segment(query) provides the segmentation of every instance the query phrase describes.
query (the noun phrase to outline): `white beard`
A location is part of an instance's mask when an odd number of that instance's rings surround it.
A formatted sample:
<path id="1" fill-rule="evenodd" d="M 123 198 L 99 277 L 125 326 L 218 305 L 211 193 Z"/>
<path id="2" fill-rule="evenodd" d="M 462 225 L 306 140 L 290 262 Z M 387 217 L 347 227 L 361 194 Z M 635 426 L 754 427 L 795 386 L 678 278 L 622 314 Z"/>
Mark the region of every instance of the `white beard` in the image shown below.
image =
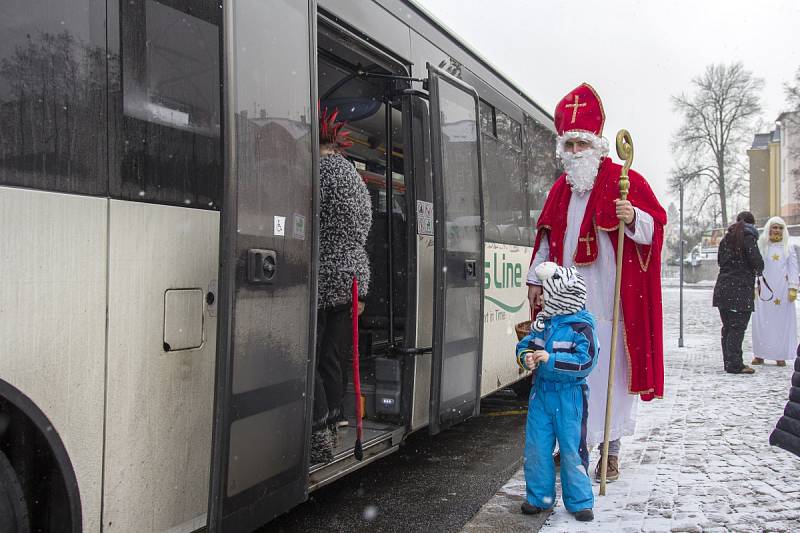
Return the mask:
<path id="1" fill-rule="evenodd" d="M 601 160 L 603 156 L 601 149 L 591 148 L 583 151 L 575 153 L 564 152 L 558 153 L 561 159 L 566 173 L 566 179 L 573 191 L 582 194 L 592 189 L 595 181 Z"/>
<path id="2" fill-rule="evenodd" d="M 592 189 L 594 184 L 601 160 L 609 154 L 609 145 L 606 139 L 589 132 L 577 131 L 570 131 L 557 138 L 556 145 L 556 154 L 562 162 L 567 175 L 566 179 L 573 191 L 582 194 Z M 566 141 L 570 139 L 588 141 L 592 147 L 581 152 L 575 153 L 566 152 L 564 148 Z"/>

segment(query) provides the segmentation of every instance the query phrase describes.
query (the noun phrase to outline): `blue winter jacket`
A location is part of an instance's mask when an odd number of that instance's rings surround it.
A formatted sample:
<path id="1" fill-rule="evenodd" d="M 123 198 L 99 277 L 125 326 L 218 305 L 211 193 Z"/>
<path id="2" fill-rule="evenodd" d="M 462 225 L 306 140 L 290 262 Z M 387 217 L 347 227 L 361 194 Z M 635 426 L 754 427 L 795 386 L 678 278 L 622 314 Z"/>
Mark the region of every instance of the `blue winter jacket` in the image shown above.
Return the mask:
<path id="1" fill-rule="evenodd" d="M 523 369 L 526 352 L 543 349 L 551 355 L 546 363 L 539 365 L 536 370 L 536 380 L 569 383 L 583 383 L 596 364 L 599 350 L 599 343 L 594 330 L 595 322 L 592 314 L 584 309 L 574 314 L 556 316 L 545 320 L 544 330 L 540 332 L 533 331 L 517 344 L 517 362 Z"/>

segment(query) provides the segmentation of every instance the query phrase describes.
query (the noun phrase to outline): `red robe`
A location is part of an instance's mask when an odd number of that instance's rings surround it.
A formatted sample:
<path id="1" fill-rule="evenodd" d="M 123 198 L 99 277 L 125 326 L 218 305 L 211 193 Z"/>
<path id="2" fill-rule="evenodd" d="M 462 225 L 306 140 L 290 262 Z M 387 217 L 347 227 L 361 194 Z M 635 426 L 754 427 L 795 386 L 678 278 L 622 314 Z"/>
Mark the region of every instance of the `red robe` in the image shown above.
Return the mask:
<path id="1" fill-rule="evenodd" d="M 654 221 L 652 245 L 639 245 L 629 238 L 624 239 L 621 293 L 621 303 L 624 322 L 624 349 L 629 361 L 629 392 L 640 396 L 645 401 L 663 397 L 664 368 L 663 363 L 662 310 L 660 276 L 660 265 L 664 226 L 667 220 L 666 214 L 644 178 L 631 169 L 629 175 L 630 185 L 628 199 L 635 207 L 651 215 Z M 597 239 L 601 230 L 611 239 L 616 254 L 618 220 L 614 202 L 619 196 L 619 178 L 622 167 L 614 163 L 607 157 L 602 160 L 588 202 L 580 230 L 579 244 L 576 248 L 574 264 L 579 266 L 594 263 L 598 252 Z M 533 255 L 539 250 L 542 234 L 549 233 L 549 260 L 562 266 L 568 209 L 572 191 L 566 180 L 566 174 L 562 174 L 551 189 L 537 223 L 537 235 Z"/>

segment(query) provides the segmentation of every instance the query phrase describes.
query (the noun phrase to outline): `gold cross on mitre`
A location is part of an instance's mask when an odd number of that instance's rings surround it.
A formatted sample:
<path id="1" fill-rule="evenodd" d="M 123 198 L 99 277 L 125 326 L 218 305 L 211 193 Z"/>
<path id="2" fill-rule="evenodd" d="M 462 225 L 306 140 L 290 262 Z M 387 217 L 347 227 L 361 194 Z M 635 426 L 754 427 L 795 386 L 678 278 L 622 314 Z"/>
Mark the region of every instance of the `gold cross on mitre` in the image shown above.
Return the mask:
<path id="1" fill-rule="evenodd" d="M 579 242 L 585 242 L 586 246 L 586 254 L 589 255 L 591 254 L 590 242 L 595 240 L 594 239 L 590 234 L 585 237 L 578 238 Z"/>
<path id="2" fill-rule="evenodd" d="M 574 102 L 571 104 L 566 104 L 565 107 L 569 108 L 573 108 L 571 123 L 575 123 L 576 119 L 577 112 L 579 107 L 583 107 L 587 106 L 587 102 L 579 103 L 579 95 L 575 93 L 574 98 Z"/>

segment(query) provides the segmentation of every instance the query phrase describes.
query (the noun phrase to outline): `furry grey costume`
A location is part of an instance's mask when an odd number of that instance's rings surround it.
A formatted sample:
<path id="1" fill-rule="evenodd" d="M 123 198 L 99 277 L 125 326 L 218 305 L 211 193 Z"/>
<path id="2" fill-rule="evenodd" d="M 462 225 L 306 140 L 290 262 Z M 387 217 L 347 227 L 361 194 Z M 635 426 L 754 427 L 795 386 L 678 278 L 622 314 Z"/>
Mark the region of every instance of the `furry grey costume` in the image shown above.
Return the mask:
<path id="1" fill-rule="evenodd" d="M 318 295 L 318 307 L 324 309 L 351 302 L 352 280 L 354 273 L 358 279 L 360 299 L 368 294 L 370 281 L 370 268 L 365 246 L 372 221 L 371 200 L 365 184 L 353 165 L 340 154 L 336 153 L 320 158 L 320 235 Z"/>
<path id="2" fill-rule="evenodd" d="M 791 387 L 789 391 L 789 400 L 784 410 L 784 414 L 779 420 L 776 428 L 770 436 L 769 441 L 771 445 L 780 447 L 800 457 L 800 345 L 797 350 L 797 358 L 794 364 L 794 371 L 791 382 Z"/>

